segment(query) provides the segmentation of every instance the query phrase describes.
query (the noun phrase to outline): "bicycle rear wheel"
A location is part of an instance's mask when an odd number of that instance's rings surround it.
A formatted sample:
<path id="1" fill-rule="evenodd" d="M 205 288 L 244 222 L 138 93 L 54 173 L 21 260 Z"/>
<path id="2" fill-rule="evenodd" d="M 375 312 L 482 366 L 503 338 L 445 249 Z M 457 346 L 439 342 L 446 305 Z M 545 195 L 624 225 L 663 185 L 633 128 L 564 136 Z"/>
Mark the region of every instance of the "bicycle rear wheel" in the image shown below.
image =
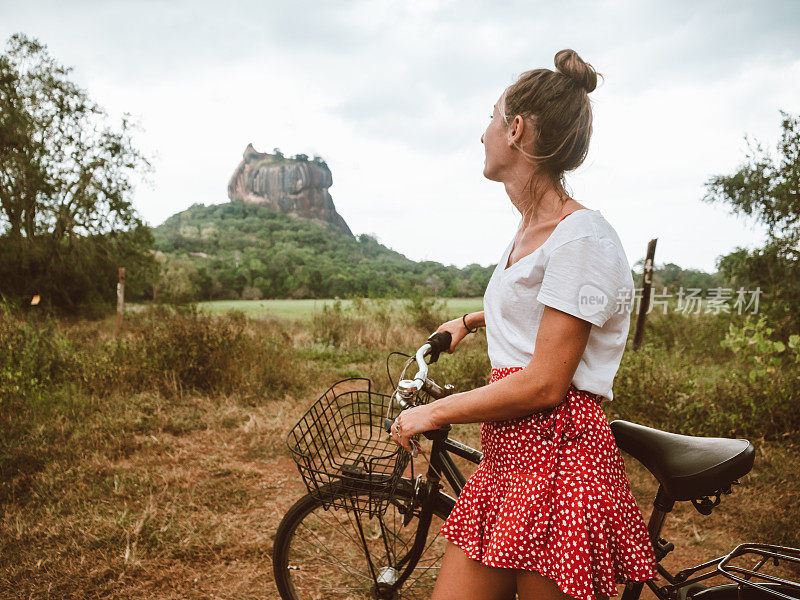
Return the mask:
<path id="1" fill-rule="evenodd" d="M 321 500 L 308 494 L 296 502 L 285 515 L 278 528 L 273 549 L 273 567 L 276 584 L 283 600 L 303 600 L 337 598 L 358 599 L 400 598 L 417 599 L 430 598 L 447 541 L 438 532 L 451 510 L 455 500 L 439 493 L 423 552 L 414 570 L 397 595 L 387 595 L 386 586 L 376 585 L 376 581 L 392 583 L 402 574 L 406 564 L 404 560 L 412 546 L 417 529 L 418 514 L 414 514 L 407 526 L 403 526 L 403 517 L 414 493 L 409 480 L 402 479 L 384 515 L 372 517 L 337 508 L 323 509 Z M 326 493 L 340 495 L 331 485 Z M 366 489 L 359 494 L 369 494 Z"/>

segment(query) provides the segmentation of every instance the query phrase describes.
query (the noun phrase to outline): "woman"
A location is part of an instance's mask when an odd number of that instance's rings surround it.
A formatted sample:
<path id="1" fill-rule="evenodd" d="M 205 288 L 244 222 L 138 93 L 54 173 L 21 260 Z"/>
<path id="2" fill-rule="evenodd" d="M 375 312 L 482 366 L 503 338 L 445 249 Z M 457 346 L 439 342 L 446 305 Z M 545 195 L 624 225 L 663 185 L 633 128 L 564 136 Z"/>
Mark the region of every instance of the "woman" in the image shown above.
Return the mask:
<path id="1" fill-rule="evenodd" d="M 441 531 L 448 543 L 433 596 L 434 600 L 500 599 L 565 599 L 591 600 L 617 595 L 616 583 L 657 578 L 654 555 L 641 514 L 631 494 L 624 465 L 599 402 L 613 399 L 611 386 L 626 344 L 634 286 L 627 258 L 617 234 L 601 214 L 571 199 L 564 190 L 564 174 L 580 166 L 587 153 L 593 124 L 589 93 L 596 88 L 598 74 L 572 50 L 562 50 L 555 55 L 556 71 L 538 69 L 525 72 L 499 98 L 481 141 L 485 147 L 484 177 L 503 183 L 511 201 L 523 216 L 515 237 L 508 245 L 487 286 L 483 310 L 440 325 L 438 330 L 452 333 L 451 353 L 468 332 L 485 325 L 492 370 L 490 384 L 402 412 L 392 429 L 393 440 L 411 452 L 411 436 L 446 424 L 481 422 L 483 460 L 469 480 Z"/>

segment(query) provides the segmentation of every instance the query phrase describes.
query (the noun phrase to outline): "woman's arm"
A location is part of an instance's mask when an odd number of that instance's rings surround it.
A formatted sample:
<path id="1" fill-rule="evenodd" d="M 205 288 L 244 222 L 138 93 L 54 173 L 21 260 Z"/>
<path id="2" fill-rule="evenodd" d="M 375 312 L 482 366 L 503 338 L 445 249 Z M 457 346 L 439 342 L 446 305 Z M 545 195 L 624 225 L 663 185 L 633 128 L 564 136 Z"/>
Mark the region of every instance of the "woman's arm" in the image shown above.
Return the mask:
<path id="1" fill-rule="evenodd" d="M 465 318 L 467 324 L 472 330 L 476 327 L 485 327 L 485 315 L 484 311 L 480 311 L 467 314 Z"/>
<path id="2" fill-rule="evenodd" d="M 512 419 L 557 406 L 565 396 L 586 346 L 592 324 L 584 320 L 549 306 L 545 306 L 537 335 L 533 357 L 525 368 L 491 384 L 434 401 L 428 404 L 404 411 L 397 420 L 401 423 L 402 435 L 394 434 L 393 439 L 411 452 L 409 438 L 414 434 L 438 428 L 446 424 L 466 423 Z"/>
<path id="3" fill-rule="evenodd" d="M 448 331 L 451 335 L 451 344 L 448 353 L 454 352 L 457 346 L 468 333 L 464 326 L 465 321 L 470 330 L 474 330 L 477 327 L 485 327 L 484 311 L 477 312 L 469 313 L 462 318 L 457 318 L 440 325 L 436 332 L 441 332 Z"/>

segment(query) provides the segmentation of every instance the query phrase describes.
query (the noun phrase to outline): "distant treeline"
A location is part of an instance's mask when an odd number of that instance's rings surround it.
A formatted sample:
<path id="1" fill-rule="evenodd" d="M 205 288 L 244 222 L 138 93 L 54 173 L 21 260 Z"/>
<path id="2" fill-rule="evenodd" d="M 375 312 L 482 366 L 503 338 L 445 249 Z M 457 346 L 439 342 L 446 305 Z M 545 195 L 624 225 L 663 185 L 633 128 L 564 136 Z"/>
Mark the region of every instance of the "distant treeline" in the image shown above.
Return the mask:
<path id="1" fill-rule="evenodd" d="M 281 298 L 388 297 L 418 294 L 448 297 L 481 296 L 494 268 L 473 264 L 461 269 L 431 261 L 415 262 L 381 244 L 371 236 L 362 234 L 354 238 L 324 224 L 290 217 L 264 206 L 238 201 L 219 205 L 196 205 L 171 217 L 163 224 L 153 230 L 158 261 L 162 263 L 162 275 L 153 290 L 155 296 L 179 301 L 186 300 Z"/>
<path id="2" fill-rule="evenodd" d="M 289 217 L 261 205 L 238 202 L 208 206 L 196 205 L 173 216 L 153 231 L 158 261 L 162 263 L 161 275 L 151 290 L 155 298 L 179 301 L 223 299 L 369 297 L 393 297 L 419 294 L 443 297 L 482 296 L 495 265 L 470 265 L 462 269 L 430 261 L 416 262 L 384 246 L 370 236 L 362 234 L 354 238 L 319 223 Z M 665 287 L 672 293 L 680 286 L 706 289 L 723 284 L 720 275 L 684 269 L 670 263 L 657 270 L 654 282 L 658 293 Z M 641 286 L 641 273 L 634 275 L 637 286 Z"/>

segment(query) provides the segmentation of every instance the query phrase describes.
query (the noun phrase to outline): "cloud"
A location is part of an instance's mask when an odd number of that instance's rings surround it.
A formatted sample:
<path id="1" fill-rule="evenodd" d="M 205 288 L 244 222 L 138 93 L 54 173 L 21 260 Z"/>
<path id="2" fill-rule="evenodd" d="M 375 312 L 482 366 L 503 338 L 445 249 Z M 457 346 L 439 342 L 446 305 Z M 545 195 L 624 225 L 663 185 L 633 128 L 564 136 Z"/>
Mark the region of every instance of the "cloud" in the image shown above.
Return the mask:
<path id="1" fill-rule="evenodd" d="M 604 213 L 620 234 L 632 263 L 643 254 L 650 237 L 659 236 L 657 260 L 713 270 L 714 257 L 739 245 L 755 245 L 763 235 L 759 228 L 728 215 L 726 209 L 702 204 L 703 182 L 712 174 L 732 172 L 743 157 L 746 132 L 771 146 L 779 134 L 779 108 L 800 113 L 800 4 L 794 1 L 753 3 L 723 1 L 673 2 L 608 0 L 571 2 L 454 0 L 417 2 L 352 0 L 340 2 L 149 2 L 147 1 L 1 3 L 0 36 L 21 30 L 42 40 L 61 63 L 75 66 L 74 76 L 113 116 L 129 110 L 142 119 L 141 146 L 155 157 L 154 189 L 139 188 L 133 202 L 152 224 L 193 203 L 226 202 L 225 185 L 248 142 L 260 149 L 322 155 L 332 167 L 334 203 L 355 232 L 374 231 L 388 244 L 413 258 L 460 264 L 495 262 L 513 233 L 518 220 L 501 185 L 482 178 L 483 150 L 480 140 L 496 97 L 524 70 L 552 66 L 556 50 L 574 48 L 607 78 L 593 94 L 595 131 L 587 162 L 568 178 L 577 200 Z"/>

